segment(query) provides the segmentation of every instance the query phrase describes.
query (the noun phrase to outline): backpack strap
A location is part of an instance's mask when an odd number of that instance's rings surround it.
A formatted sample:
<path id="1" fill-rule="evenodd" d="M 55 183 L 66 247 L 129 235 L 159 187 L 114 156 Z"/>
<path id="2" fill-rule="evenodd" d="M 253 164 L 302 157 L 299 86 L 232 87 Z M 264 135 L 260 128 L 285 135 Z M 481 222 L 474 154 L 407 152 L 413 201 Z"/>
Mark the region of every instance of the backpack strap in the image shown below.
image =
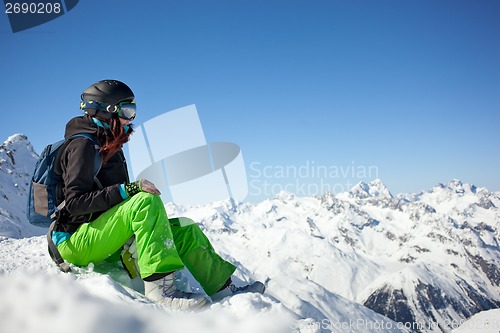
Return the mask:
<path id="1" fill-rule="evenodd" d="M 71 272 L 71 268 L 68 263 L 66 263 L 60 254 L 57 248 L 52 239 L 52 233 L 55 229 L 56 221 L 55 221 L 51 223 L 47 235 L 48 248 L 49 254 L 58 267 L 65 273 Z"/>
<path id="2" fill-rule="evenodd" d="M 94 147 L 97 152 L 99 151 L 101 147 L 97 139 L 94 135 L 86 133 L 80 133 L 72 136 L 67 139 L 69 140 L 78 137 L 85 137 L 92 141 L 94 145 Z M 96 155 L 95 153 L 94 166 L 95 175 L 96 177 L 99 172 L 102 165 L 102 159 L 98 153 Z M 100 183 L 98 180 L 98 185 L 100 185 Z"/>

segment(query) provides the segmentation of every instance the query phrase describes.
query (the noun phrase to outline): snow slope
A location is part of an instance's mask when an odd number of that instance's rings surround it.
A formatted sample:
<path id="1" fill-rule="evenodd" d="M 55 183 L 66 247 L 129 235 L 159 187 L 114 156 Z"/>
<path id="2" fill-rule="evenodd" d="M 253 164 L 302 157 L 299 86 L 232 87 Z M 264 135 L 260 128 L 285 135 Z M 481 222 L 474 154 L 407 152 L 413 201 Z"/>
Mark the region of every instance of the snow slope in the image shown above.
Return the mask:
<path id="1" fill-rule="evenodd" d="M 467 320 L 455 324 L 458 328 L 453 330 L 453 333 L 496 333 L 500 332 L 500 309 L 496 309 L 492 310 L 484 311 L 475 315 Z"/>
<path id="2" fill-rule="evenodd" d="M 118 265 L 110 263 L 75 269 L 75 274 L 63 274 L 56 269 L 46 253 L 46 242 L 38 229 L 27 224 L 24 216 L 25 188 L 18 186 L 25 183 L 35 156 L 25 136 L 16 135 L 9 138 L 0 151 L 1 170 L 9 169 L 11 173 L 0 173 L 0 188 L 10 201 L 0 201 L 0 210 L 5 212 L 0 223 L 0 254 L 0 332 L 64 332 L 68 326 L 75 332 L 151 332 L 180 330 L 226 332 L 369 332 L 394 331 L 449 332 L 475 313 L 500 307 L 500 254 L 498 242 L 500 226 L 500 195 L 454 180 L 425 192 L 393 196 L 380 180 L 358 184 L 349 192 L 335 196 L 328 193 L 320 197 L 299 197 L 286 192 L 256 205 L 223 201 L 199 206 L 185 207 L 167 203 L 168 216 L 188 216 L 199 222 L 219 253 L 238 266 L 234 280 L 238 283 L 259 279 L 267 284 L 266 295 L 240 295 L 213 306 L 201 313 L 177 313 L 162 309 L 144 298 L 136 281 L 131 281 Z M 177 282 L 181 288 L 201 291 L 187 271 L 182 271 Z M 26 157 L 25 166 L 13 163 L 19 159 Z M 16 187 L 12 178 L 18 179 Z"/>

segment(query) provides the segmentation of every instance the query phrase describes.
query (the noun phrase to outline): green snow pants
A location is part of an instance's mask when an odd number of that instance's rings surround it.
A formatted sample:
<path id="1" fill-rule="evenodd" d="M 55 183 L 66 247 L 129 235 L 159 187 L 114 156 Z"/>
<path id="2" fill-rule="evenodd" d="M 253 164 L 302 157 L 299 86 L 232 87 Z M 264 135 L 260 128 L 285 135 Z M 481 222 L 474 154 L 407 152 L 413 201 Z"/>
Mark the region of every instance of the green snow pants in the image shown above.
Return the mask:
<path id="1" fill-rule="evenodd" d="M 62 257 L 67 261 L 78 266 L 85 266 L 91 263 L 99 263 L 118 251 L 131 236 L 135 235 L 138 254 L 138 261 L 141 277 L 145 278 L 155 273 L 165 273 L 182 269 L 186 267 L 200 284 L 208 295 L 212 295 L 222 287 L 235 270 L 235 266 L 221 258 L 214 250 L 208 239 L 196 223 L 180 223 L 179 219 L 168 219 L 163 203 L 158 195 L 141 192 L 108 210 L 92 222 L 81 225 L 69 239 L 58 245 L 58 249 Z"/>

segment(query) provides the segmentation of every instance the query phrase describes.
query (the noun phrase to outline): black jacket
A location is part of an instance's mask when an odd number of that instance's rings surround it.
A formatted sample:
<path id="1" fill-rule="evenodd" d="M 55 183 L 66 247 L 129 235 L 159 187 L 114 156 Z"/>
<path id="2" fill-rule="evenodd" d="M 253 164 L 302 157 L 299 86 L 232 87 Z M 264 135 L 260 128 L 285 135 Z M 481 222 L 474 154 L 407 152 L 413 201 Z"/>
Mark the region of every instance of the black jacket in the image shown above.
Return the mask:
<path id="1" fill-rule="evenodd" d="M 119 188 L 120 184 L 127 183 L 129 179 L 124 154 L 121 150 L 110 158 L 101 168 L 97 177 L 104 188 L 100 189 L 94 181 L 94 172 L 95 149 L 92 141 L 84 137 L 78 137 L 70 140 L 60 153 L 60 163 L 54 171 L 62 175 L 62 182 L 58 186 L 57 197 L 59 203 L 66 199 L 65 207 L 60 212 L 56 229 L 58 231 L 74 232 L 80 225 L 91 221 L 110 208 L 123 201 Z M 97 126 L 89 116 L 72 118 L 66 125 L 65 138 L 81 133 L 88 133 L 96 136 L 99 142 L 103 145 L 105 136 L 105 130 Z"/>

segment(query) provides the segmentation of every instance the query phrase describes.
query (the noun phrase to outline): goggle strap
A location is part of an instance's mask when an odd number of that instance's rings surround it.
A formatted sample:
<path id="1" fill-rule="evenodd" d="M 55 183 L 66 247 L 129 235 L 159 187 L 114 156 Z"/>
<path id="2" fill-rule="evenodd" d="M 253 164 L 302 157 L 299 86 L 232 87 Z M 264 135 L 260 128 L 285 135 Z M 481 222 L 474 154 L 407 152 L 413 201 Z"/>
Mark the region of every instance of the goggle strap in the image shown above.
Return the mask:
<path id="1" fill-rule="evenodd" d="M 82 100 L 80 103 L 80 108 L 88 114 L 90 113 L 95 114 L 99 110 L 104 110 L 110 113 L 117 113 L 120 118 L 131 120 L 135 118 L 135 110 L 136 106 L 135 102 L 123 102 L 117 105 L 103 105 L 98 102 L 90 100 Z M 124 106 L 124 109 L 127 109 L 127 106 L 131 107 L 133 114 L 129 114 L 132 112 L 123 112 L 122 105 Z"/>

